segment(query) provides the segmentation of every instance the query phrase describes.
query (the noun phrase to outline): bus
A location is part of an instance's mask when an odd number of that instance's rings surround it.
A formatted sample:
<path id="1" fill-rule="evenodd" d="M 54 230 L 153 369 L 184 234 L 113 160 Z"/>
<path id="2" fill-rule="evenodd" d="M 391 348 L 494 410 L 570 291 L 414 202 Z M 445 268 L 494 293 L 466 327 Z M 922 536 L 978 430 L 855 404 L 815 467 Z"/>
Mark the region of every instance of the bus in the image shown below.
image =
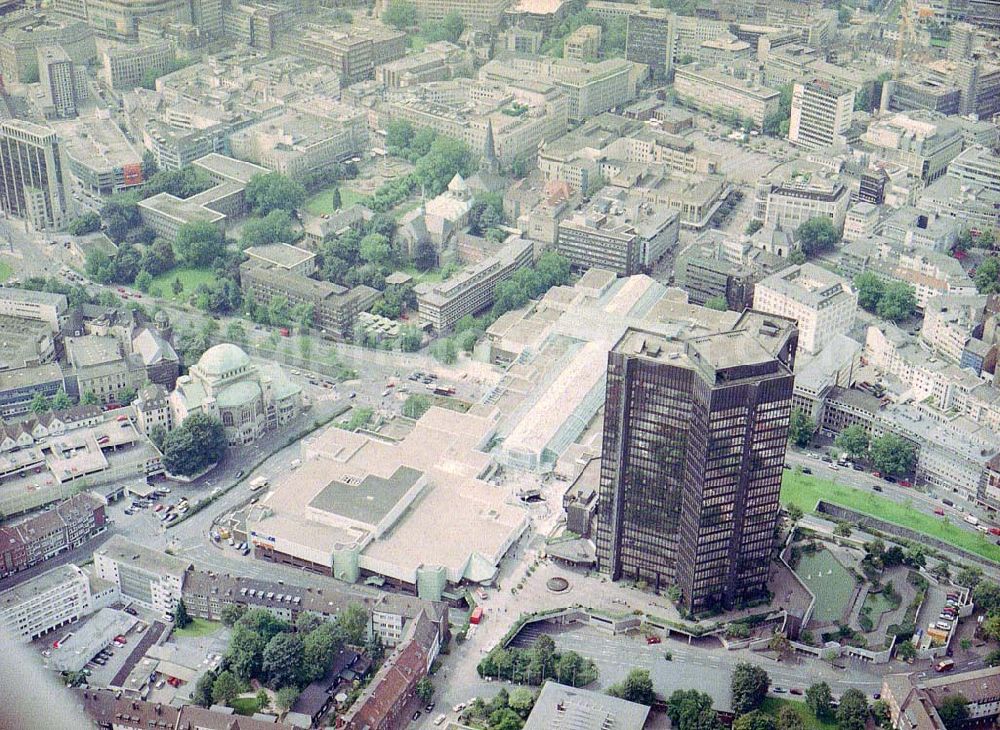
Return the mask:
<path id="1" fill-rule="evenodd" d="M 476 606 L 472 612 L 470 616 L 470 624 L 474 625 L 478 625 L 481 621 L 483 616 L 483 610 L 481 606 Z"/>

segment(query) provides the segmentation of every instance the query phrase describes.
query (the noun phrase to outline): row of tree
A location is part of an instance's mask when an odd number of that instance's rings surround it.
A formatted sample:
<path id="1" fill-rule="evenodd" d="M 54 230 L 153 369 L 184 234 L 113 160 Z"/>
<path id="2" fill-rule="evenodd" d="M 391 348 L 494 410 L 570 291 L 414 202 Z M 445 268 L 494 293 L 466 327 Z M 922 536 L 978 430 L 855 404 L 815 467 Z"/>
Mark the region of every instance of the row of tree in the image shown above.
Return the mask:
<path id="1" fill-rule="evenodd" d="M 893 433 L 887 433 L 871 439 L 862 425 L 852 425 L 844 429 L 835 440 L 835 446 L 856 461 L 866 460 L 884 475 L 903 476 L 913 474 L 917 459 L 917 449 L 913 443 Z M 789 425 L 789 439 L 796 447 L 805 448 L 810 444 L 817 430 L 816 423 L 800 409 L 793 409 Z"/>
<path id="2" fill-rule="evenodd" d="M 865 310 L 876 314 L 881 318 L 896 322 L 908 319 L 916 309 L 917 303 L 914 289 L 909 283 L 898 281 L 886 281 L 872 272 L 865 272 L 855 277 L 854 283 L 858 294 L 858 303 Z"/>
<path id="3" fill-rule="evenodd" d="M 554 641 L 548 635 L 542 635 L 530 649 L 507 649 L 497 646 L 478 663 L 477 670 L 481 677 L 494 677 L 537 686 L 549 679 L 575 687 L 582 687 L 596 680 L 598 675 L 598 670 L 594 662 L 572 651 L 560 652 L 556 650 Z"/>

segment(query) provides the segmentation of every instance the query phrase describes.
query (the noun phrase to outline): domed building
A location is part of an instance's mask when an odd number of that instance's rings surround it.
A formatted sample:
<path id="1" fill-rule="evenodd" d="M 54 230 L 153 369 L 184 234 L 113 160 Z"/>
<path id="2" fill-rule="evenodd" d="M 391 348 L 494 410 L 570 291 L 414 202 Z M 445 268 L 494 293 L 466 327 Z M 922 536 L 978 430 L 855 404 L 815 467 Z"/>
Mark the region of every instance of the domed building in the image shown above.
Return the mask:
<path id="1" fill-rule="evenodd" d="M 290 381 L 279 366 L 256 366 L 242 349 L 232 344 L 220 344 L 208 349 L 186 375 L 178 378 L 175 390 L 170 395 L 170 400 L 174 426 L 179 426 L 189 414 L 201 412 L 220 420 L 225 428 L 230 445 L 248 444 L 262 436 L 265 432 L 282 426 L 301 412 L 302 406 L 301 388 Z"/>

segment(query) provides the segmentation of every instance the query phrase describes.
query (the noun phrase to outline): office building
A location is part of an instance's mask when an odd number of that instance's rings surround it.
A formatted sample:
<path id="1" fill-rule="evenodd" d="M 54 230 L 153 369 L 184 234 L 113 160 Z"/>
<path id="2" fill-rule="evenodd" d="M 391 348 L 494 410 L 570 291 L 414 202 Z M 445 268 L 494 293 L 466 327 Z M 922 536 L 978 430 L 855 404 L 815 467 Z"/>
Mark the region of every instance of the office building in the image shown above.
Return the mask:
<path id="1" fill-rule="evenodd" d="M 831 82 L 814 79 L 805 83 L 797 82 L 793 87 L 791 113 L 788 140 L 794 144 L 810 149 L 817 149 L 845 143 L 847 133 L 851 125 L 855 94 L 854 90 Z"/>
<path id="2" fill-rule="evenodd" d="M 885 117 L 873 122 L 860 139 L 875 159 L 901 164 L 913 176 L 920 179 L 926 186 L 945 174 L 951 161 L 962 151 L 964 141 L 960 126 L 956 121 L 926 112 L 908 112 Z"/>
<path id="3" fill-rule="evenodd" d="M 182 596 L 182 588 L 185 572 L 191 565 L 189 561 L 147 548 L 119 535 L 114 535 L 100 548 L 93 553 L 95 575 L 117 586 L 123 602 L 128 603 L 135 602 L 144 608 L 165 614 L 172 613 Z"/>
<path id="4" fill-rule="evenodd" d="M 71 118 L 77 116 L 78 98 L 83 96 L 82 81 L 78 80 L 75 65 L 65 50 L 58 46 L 42 46 L 37 49 L 39 79 L 44 95 L 42 106 L 42 113 L 47 119 L 58 118 Z"/>
<path id="5" fill-rule="evenodd" d="M 846 334 L 853 326 L 857 310 L 857 296 L 847 280 L 814 264 L 807 263 L 800 265 L 793 265 L 760 281 L 754 289 L 754 309 L 796 321 L 798 329 L 798 346 L 805 354 L 817 354 L 838 334 Z"/>
<path id="6" fill-rule="evenodd" d="M 85 23 L 55 14 L 43 14 L 30 13 L 11 20 L 6 20 L 4 28 L 0 32 L 0 70 L 6 82 L 30 83 L 38 80 L 38 49 L 44 46 L 61 48 L 75 65 L 85 65 L 97 58 L 94 31 Z"/>
<path id="7" fill-rule="evenodd" d="M 500 26 L 500 20 L 508 4 L 508 0 L 416 0 L 415 5 L 419 16 L 422 22 L 443 20 L 450 13 L 455 12 L 462 16 L 466 28 L 478 30 L 494 30 Z"/>
<path id="8" fill-rule="evenodd" d="M 59 228 L 66 222 L 69 212 L 58 139 L 54 130 L 31 122 L 11 119 L 0 123 L 0 207 L 6 214 L 22 218 L 35 230 Z"/>
<path id="9" fill-rule="evenodd" d="M 597 60 L 601 44 L 602 34 L 602 28 L 598 25 L 583 25 L 564 39 L 563 57 L 570 60 L 590 62 Z"/>
<path id="10" fill-rule="evenodd" d="M 664 9 L 642 8 L 627 15 L 626 45 L 625 58 L 630 61 L 647 65 L 650 69 L 650 73 L 656 78 L 668 77 L 673 69 L 673 33 L 672 28 L 675 16 Z"/>
<path id="11" fill-rule="evenodd" d="M 737 78 L 700 64 L 688 64 L 675 70 L 674 87 L 677 93 L 703 110 L 711 111 L 720 107 L 749 119 L 759 128 L 763 126 L 764 120 L 778 111 L 780 102 L 780 91 L 760 86 L 748 81 Z"/>
<path id="12" fill-rule="evenodd" d="M 156 72 L 158 75 L 170 68 L 175 59 L 175 49 L 172 43 L 164 41 L 140 46 L 110 46 L 103 51 L 101 59 L 104 78 L 108 85 L 115 89 L 129 90 L 138 87 L 148 72 Z"/>
<path id="13" fill-rule="evenodd" d="M 379 295 L 379 291 L 361 284 L 350 289 L 333 283 L 320 281 L 251 260 L 241 265 L 241 285 L 245 297 L 259 306 L 267 307 L 275 296 L 285 297 L 291 308 L 303 304 L 313 307 L 313 325 L 325 336 L 342 341 L 351 339 L 357 314 L 370 308 Z"/>
<path id="14" fill-rule="evenodd" d="M 557 251 L 568 258 L 574 268 L 584 270 L 594 267 L 612 271 L 621 276 L 630 276 L 644 270 L 650 270 L 679 240 L 680 215 L 666 206 L 658 206 L 629 195 L 622 189 L 609 187 L 596 194 L 592 202 L 560 222 L 558 228 Z"/>
<path id="15" fill-rule="evenodd" d="M 94 611 L 90 587 L 90 578 L 79 568 L 72 564 L 51 569 L 0 594 L 0 626 L 4 626 L 15 639 L 27 642 L 33 641 L 51 631 L 78 620 Z"/>
<path id="16" fill-rule="evenodd" d="M 52 333 L 58 333 L 69 318 L 68 301 L 65 295 L 10 287 L 0 287 L 0 315 L 43 322 L 49 325 Z"/>
<path id="17" fill-rule="evenodd" d="M 648 706 L 615 697 L 593 690 L 572 687 L 552 681 L 546 681 L 524 725 L 525 730 L 551 730 L 562 727 L 574 727 L 584 729 L 605 728 L 609 730 L 642 730 L 650 712 Z"/>
<path id="18" fill-rule="evenodd" d="M 117 337 L 110 335 L 84 335 L 80 337 L 66 337 L 66 352 L 72 391 L 82 397 L 90 393 L 103 404 L 119 404 L 123 393 L 136 391 L 147 382 L 146 372 L 141 357 L 134 353 L 127 353 Z"/>
<path id="19" fill-rule="evenodd" d="M 962 151 L 951 163 L 948 167 L 948 175 L 965 184 L 978 185 L 989 191 L 1000 193 L 1000 152 L 981 146 L 975 146 Z"/>
<path id="20" fill-rule="evenodd" d="M 843 232 L 843 240 L 849 242 L 867 239 L 877 232 L 879 221 L 879 210 L 877 206 L 869 202 L 862 201 L 851 207 L 846 214 Z"/>
<path id="21" fill-rule="evenodd" d="M 740 312 L 752 306 L 755 282 L 785 267 L 788 260 L 755 246 L 744 237 L 733 237 L 717 231 L 706 231 L 691 245 L 678 254 L 674 268 L 676 277 L 675 284 L 687 292 L 689 303 L 703 305 L 711 299 L 723 299 L 730 310 Z"/>
<path id="22" fill-rule="evenodd" d="M 398 60 L 377 66 L 375 70 L 375 79 L 388 89 L 409 87 L 418 84 L 434 81 L 447 80 L 460 76 L 473 77 L 474 68 L 472 55 L 464 49 L 447 41 L 440 41 L 427 44 L 419 53 L 412 53 Z"/>
<path id="23" fill-rule="evenodd" d="M 139 38 L 140 26 L 157 25 L 162 22 L 173 22 L 192 25 L 191 0 L 144 0 L 140 2 L 130 2 L 126 0 L 67 0 L 56 0 L 54 6 L 57 11 L 62 12 L 62 6 L 66 7 L 74 17 L 84 18 L 97 34 L 104 37 L 124 41 L 134 41 Z M 81 9 L 85 15 L 79 15 Z"/>
<path id="24" fill-rule="evenodd" d="M 796 328 L 788 321 L 748 309 L 730 330 L 683 340 L 651 330 L 629 328 L 609 354 L 596 549 L 599 570 L 614 579 L 646 580 L 659 591 L 677 585 L 685 608 L 696 613 L 762 595 L 769 574 L 779 510 L 779 496 L 791 407 Z"/>
<path id="25" fill-rule="evenodd" d="M 72 190 L 85 196 L 97 208 L 110 196 L 133 188 L 144 183 L 141 152 L 131 143 L 113 117 L 85 115 L 72 120 L 52 122 L 60 138 L 65 163 L 64 174 L 68 173 L 71 179 L 76 183 Z"/>
<path id="26" fill-rule="evenodd" d="M 278 45 L 282 51 L 332 67 L 340 79 L 340 85 L 344 87 L 373 78 L 376 66 L 403 58 L 406 51 L 406 35 L 402 32 L 379 24 L 369 25 L 356 24 L 348 27 L 333 27 L 311 22 L 297 28 L 295 32 L 285 34 Z"/>
<path id="27" fill-rule="evenodd" d="M 797 178 L 781 181 L 763 180 L 756 185 L 752 217 L 768 226 L 793 231 L 808 220 L 817 217 L 828 217 L 837 229 L 843 229 L 851 195 L 846 186 L 837 179 L 814 174 L 805 178 Z"/>
<path id="28" fill-rule="evenodd" d="M 367 152 L 370 146 L 366 118 L 363 112 L 337 103 L 323 104 L 317 100 L 300 105 L 314 113 L 295 108 L 277 117 L 258 122 L 231 134 L 229 142 L 233 156 L 262 166 L 298 181 L 303 181 L 312 173 L 324 170 L 332 165 Z"/>
<path id="29" fill-rule="evenodd" d="M 507 243 L 495 254 L 464 268 L 442 282 L 416 284 L 415 290 L 421 324 L 429 325 L 437 332 L 448 330 L 464 316 L 478 313 L 492 304 L 497 286 L 511 277 L 517 270 L 531 265 L 533 258 L 533 242 L 524 239 L 516 238 Z"/>

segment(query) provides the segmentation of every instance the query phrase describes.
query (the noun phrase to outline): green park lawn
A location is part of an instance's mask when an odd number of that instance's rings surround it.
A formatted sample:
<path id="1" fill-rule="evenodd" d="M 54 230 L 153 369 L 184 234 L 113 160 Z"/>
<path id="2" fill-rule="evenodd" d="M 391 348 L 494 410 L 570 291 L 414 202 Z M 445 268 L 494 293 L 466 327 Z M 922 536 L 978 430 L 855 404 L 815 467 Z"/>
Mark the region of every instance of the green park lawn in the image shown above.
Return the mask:
<path id="1" fill-rule="evenodd" d="M 156 277 L 152 280 L 151 289 L 158 286 L 161 291 L 161 297 L 168 300 L 180 302 L 186 302 L 199 284 L 212 282 L 215 278 L 213 271 L 207 268 L 175 268 Z M 184 288 L 180 293 L 175 295 L 172 288 L 173 281 L 179 278 Z"/>
<path id="2" fill-rule="evenodd" d="M 175 628 L 173 632 L 174 636 L 187 637 L 201 637 L 214 634 L 219 628 L 221 624 L 218 622 L 210 621 L 198 618 L 193 618 L 190 624 L 184 628 Z"/>
<path id="3" fill-rule="evenodd" d="M 235 712 L 240 715 L 247 716 L 251 716 L 258 711 L 259 707 L 256 697 L 241 697 L 231 701 L 230 706 L 234 708 Z"/>
<path id="4" fill-rule="evenodd" d="M 815 717 L 804 702 L 770 697 L 765 699 L 761 709 L 766 715 L 776 718 L 783 707 L 788 705 L 794 708 L 803 721 L 804 727 L 808 730 L 836 730 L 838 724 L 832 720 L 821 720 Z"/>
<path id="5" fill-rule="evenodd" d="M 10 279 L 14 272 L 12 267 L 5 261 L 0 260 L 0 282 L 5 282 Z"/>
<path id="6" fill-rule="evenodd" d="M 336 186 L 331 186 L 309 197 L 306 201 L 304 207 L 312 215 L 320 216 L 333 213 L 332 197 Z M 367 196 L 345 186 L 340 186 L 342 208 L 347 208 L 358 202 L 363 202 Z"/>
<path id="7" fill-rule="evenodd" d="M 795 504 L 807 513 L 812 513 L 819 499 L 858 511 L 900 526 L 906 527 L 964 549 L 993 561 L 1000 562 L 1000 548 L 980 533 L 967 530 L 940 517 L 920 512 L 908 505 L 898 503 L 877 495 L 817 477 L 802 474 L 795 471 L 785 471 L 781 493 L 782 504 Z"/>

